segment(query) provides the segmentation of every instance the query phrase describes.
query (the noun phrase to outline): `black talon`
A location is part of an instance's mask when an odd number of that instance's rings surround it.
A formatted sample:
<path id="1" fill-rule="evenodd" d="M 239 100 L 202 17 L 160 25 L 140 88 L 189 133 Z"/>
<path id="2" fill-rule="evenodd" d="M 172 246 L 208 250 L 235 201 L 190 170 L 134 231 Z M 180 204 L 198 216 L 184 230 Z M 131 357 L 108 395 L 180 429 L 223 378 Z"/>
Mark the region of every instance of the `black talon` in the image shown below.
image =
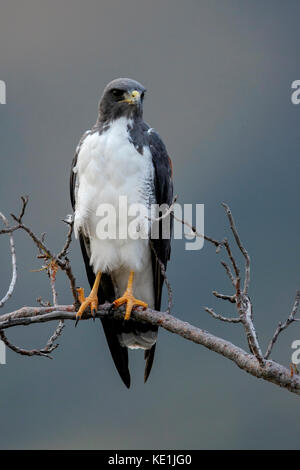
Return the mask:
<path id="1" fill-rule="evenodd" d="M 115 308 L 115 307 L 114 303 L 111 303 L 110 307 L 108 309 L 108 314 L 111 314 L 112 312 Z"/>

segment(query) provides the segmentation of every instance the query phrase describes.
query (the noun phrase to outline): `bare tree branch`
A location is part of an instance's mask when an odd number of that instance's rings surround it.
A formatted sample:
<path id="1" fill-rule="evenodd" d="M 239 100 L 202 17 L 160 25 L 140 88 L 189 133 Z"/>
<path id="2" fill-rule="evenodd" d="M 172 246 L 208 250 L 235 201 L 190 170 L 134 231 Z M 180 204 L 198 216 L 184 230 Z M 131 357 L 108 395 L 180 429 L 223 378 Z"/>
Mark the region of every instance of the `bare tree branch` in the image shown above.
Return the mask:
<path id="1" fill-rule="evenodd" d="M 232 214 L 230 208 L 224 203 L 222 203 L 222 205 L 225 209 L 227 216 L 229 220 L 231 229 L 235 238 L 237 244 L 245 259 L 245 278 L 244 283 L 243 294 L 247 295 L 250 281 L 250 258 L 247 251 L 244 247 L 242 243 L 238 234 Z"/>
<path id="2" fill-rule="evenodd" d="M 278 326 L 269 344 L 266 352 L 264 357 L 267 359 L 269 358 L 274 345 L 280 333 L 284 330 L 292 323 L 300 320 L 295 318 L 296 313 L 297 313 L 300 301 L 300 291 L 297 291 L 296 294 L 294 303 L 290 314 L 286 321 L 282 324 L 283 323 L 279 322 Z"/>
<path id="3" fill-rule="evenodd" d="M 221 261 L 221 265 L 224 267 L 226 272 L 234 287 L 235 287 L 235 279 L 231 271 L 231 270 L 228 265 L 225 261 Z"/>
<path id="4" fill-rule="evenodd" d="M 212 291 L 213 295 L 218 298 L 224 300 L 228 300 L 230 302 L 235 304 L 236 302 L 236 296 L 234 295 L 230 295 L 232 296 L 222 294 L 216 291 Z"/>
<path id="5" fill-rule="evenodd" d="M 210 308 L 206 307 L 205 310 L 206 311 L 214 318 L 220 320 L 224 322 L 233 323 L 239 323 L 241 322 L 241 318 L 233 318 L 225 317 L 214 312 L 214 310 Z"/>
<path id="6" fill-rule="evenodd" d="M 34 355 L 46 357 L 52 359 L 50 353 L 55 350 L 59 345 L 54 343 L 62 333 L 64 326 L 64 320 L 60 320 L 54 332 L 49 339 L 46 345 L 43 349 L 37 349 L 27 350 L 19 347 L 15 345 L 10 342 L 2 329 L 0 329 L 0 338 L 10 349 L 19 354 L 27 356 L 34 356 Z M 55 263 L 52 261 L 49 267 L 49 274 L 52 292 L 53 294 L 53 300 L 54 308 L 57 308 L 57 294 L 55 286 L 55 281 L 57 269 L 58 269 Z M 5 318 L 5 315 L 0 317 L 1 319 Z M 39 298 L 40 304 L 41 302 Z"/>
<path id="7" fill-rule="evenodd" d="M 29 198 L 27 197 L 21 197 L 22 203 L 22 207 L 19 215 L 17 216 L 11 213 L 11 217 L 19 224 L 0 231 L 0 235 L 7 233 L 13 234 L 12 233 L 17 230 L 24 230 L 31 238 L 38 249 L 40 254 L 38 257 L 50 262 L 54 260 L 60 269 L 65 272 L 69 280 L 72 294 L 75 302 L 77 303 L 78 299 L 77 297 L 76 282 L 69 260 L 66 255 L 72 239 L 73 227 L 73 222 L 68 216 L 64 221 L 69 225 L 69 229 L 65 245 L 56 257 L 44 243 L 45 235 L 44 233 L 40 239 L 28 226 L 23 223 L 23 217 L 24 217 Z"/>
<path id="8" fill-rule="evenodd" d="M 253 321 L 253 313 L 252 304 L 249 297 L 247 295 L 243 295 L 240 302 L 238 306 L 238 310 L 240 314 L 242 322 L 244 326 L 250 350 L 255 356 L 258 360 L 260 364 L 264 364 L 264 360 L 258 340 L 255 328 Z"/>
<path id="9" fill-rule="evenodd" d="M 10 284 L 8 289 L 6 293 L 2 299 L 0 301 L 0 308 L 4 306 L 4 305 L 9 299 L 12 295 L 16 284 L 17 278 L 17 272 L 16 255 L 14 241 L 12 232 L 7 232 L 5 233 L 9 233 L 10 243 L 11 258 L 12 266 L 12 276 Z M 0 217 L 7 228 L 9 229 L 9 223 L 6 217 L 0 212 Z"/>
<path id="10" fill-rule="evenodd" d="M 57 304 L 57 294 L 55 282 L 56 280 L 56 275 L 58 268 L 58 267 L 53 259 L 50 263 L 49 268 L 49 272 L 48 272 L 50 280 L 51 287 L 53 300 L 53 305 L 56 306 Z"/>
<path id="11" fill-rule="evenodd" d="M 175 317 L 164 312 L 160 312 L 148 309 L 144 310 L 137 309 L 132 312 L 133 319 L 145 321 L 163 328 L 188 340 L 203 346 L 217 353 L 222 355 L 236 364 L 239 368 L 256 377 L 271 382 L 296 394 L 300 395 L 300 376 L 296 375 L 291 377 L 290 369 L 283 366 L 273 361 L 268 360 L 262 365 L 258 362 L 254 355 L 246 352 L 242 349 L 228 341 L 213 335 L 205 330 L 196 327 Z M 25 326 L 57 320 L 76 320 L 76 312 L 73 305 L 61 306 L 46 308 L 40 308 L 41 313 L 39 314 L 36 307 L 24 307 L 18 311 L 10 313 L 0 317 L 0 330 L 7 329 L 19 325 Z M 112 315 L 111 304 L 105 304 L 99 307 L 96 317 L 101 318 Z M 124 318 L 124 309 L 122 308 L 115 311 L 113 314 L 115 318 Z M 86 312 L 80 321 L 88 320 L 93 318 L 90 312 Z"/>
<path id="12" fill-rule="evenodd" d="M 73 227 L 74 224 L 73 217 L 72 215 L 68 215 L 63 221 L 64 222 L 69 226 L 69 229 L 67 235 L 66 241 L 62 249 L 58 255 L 57 256 L 58 259 L 62 259 L 63 258 L 67 255 L 69 247 L 72 241 Z"/>
<path id="13" fill-rule="evenodd" d="M 52 293 L 53 299 L 53 306 L 57 307 L 57 294 L 56 287 L 55 282 L 56 284 L 56 276 L 58 268 L 56 263 L 53 259 L 49 266 L 49 275 Z M 62 333 L 64 326 L 64 320 L 60 320 L 54 332 L 48 341 L 45 350 L 54 350 L 59 344 L 54 344 L 57 339 Z M 64 247 L 62 252 L 66 253 L 67 249 L 71 241 L 72 231 L 69 230 L 66 243 Z"/>
<path id="14" fill-rule="evenodd" d="M 217 313 L 213 309 L 206 307 L 206 311 L 215 319 L 229 323 L 242 323 L 250 350 L 250 354 L 228 341 L 170 315 L 173 298 L 172 288 L 167 278 L 164 266 L 157 257 L 168 292 L 168 308 L 166 312 L 160 312 L 148 309 L 144 310 L 136 309 L 132 314 L 137 321 L 146 321 L 203 346 L 227 358 L 251 375 L 269 381 L 294 393 L 300 395 L 300 378 L 296 368 L 290 369 L 268 359 L 280 333 L 292 323 L 300 320 L 295 318 L 300 302 L 300 292 L 298 292 L 290 315 L 284 324 L 279 324 L 269 345 L 266 353 L 263 357 L 254 324 L 252 303 L 248 295 L 250 280 L 250 258 L 247 251 L 242 243 L 229 207 L 223 204 L 236 245 L 243 255 L 245 264 L 243 288 L 241 290 L 241 271 L 236 261 L 232 248 L 226 238 L 221 241 L 198 233 L 193 226 L 175 216 L 173 211 L 175 199 L 169 211 L 182 225 L 187 225 L 196 236 L 202 237 L 216 248 L 218 254 L 223 247 L 228 257 L 228 263 L 221 261 L 234 288 L 234 294 L 228 295 L 213 291 L 214 297 L 235 304 L 237 317 L 226 317 Z M 56 255 L 45 245 L 45 233 L 39 238 L 23 221 L 29 197 L 24 197 L 22 201 L 22 206 L 19 216 L 11 215 L 17 225 L 10 226 L 4 215 L 0 213 L 0 217 L 6 226 L 0 233 L 10 235 L 13 272 L 12 278 L 8 292 L 1 302 L 5 302 L 11 295 L 15 286 L 16 274 L 16 265 L 15 250 L 12 235 L 16 230 L 23 230 L 29 235 L 38 249 L 38 258 L 45 262 L 41 270 L 46 270 L 49 276 L 53 302 L 53 306 L 38 299 L 40 305 L 36 307 L 24 307 L 20 309 L 0 316 L 0 337 L 9 348 L 22 355 L 31 356 L 35 355 L 49 357 L 51 352 L 58 348 L 56 341 L 61 334 L 64 327 L 64 320 L 76 320 L 77 298 L 76 283 L 67 254 L 72 240 L 73 226 L 73 219 L 69 216 L 65 221 L 69 227 L 65 242 L 60 252 Z M 43 349 L 25 350 L 14 345 L 6 338 L 5 330 L 21 325 L 26 326 L 39 323 L 54 321 L 60 321 Z M 68 278 L 74 301 L 74 305 L 58 305 L 58 298 L 55 283 L 58 270 L 64 272 Z M 124 318 L 124 308 L 112 311 L 110 303 L 100 306 L 96 315 L 99 318 L 113 315 L 117 318 Z M 82 319 L 89 319 L 94 317 L 89 313 L 85 313 Z"/>
<path id="15" fill-rule="evenodd" d="M 174 219 L 191 229 L 191 233 L 200 238 L 205 238 L 203 239 L 213 244 L 216 248 L 216 252 L 218 253 L 223 244 L 223 241 L 221 242 L 206 235 L 200 234 L 196 229 L 196 228 L 186 221 L 183 220 L 176 216 L 173 211 L 173 215 Z"/>
<path id="16" fill-rule="evenodd" d="M 51 352 L 55 350 L 58 346 L 58 344 L 51 344 L 50 345 L 49 340 L 45 348 L 41 349 L 37 349 L 27 350 L 16 346 L 9 341 L 5 334 L 3 330 L 0 330 L 0 338 L 5 344 L 5 345 L 13 351 L 21 355 L 28 356 L 36 356 L 34 355 L 46 357 L 50 359 L 53 359 L 50 355 Z"/>
<path id="17" fill-rule="evenodd" d="M 226 212 L 227 217 L 237 245 L 244 257 L 245 261 L 245 273 L 244 286 L 242 291 L 240 286 L 241 282 L 240 269 L 236 261 L 228 240 L 226 238 L 220 242 L 209 238 L 209 241 L 220 248 L 224 247 L 229 259 L 233 272 L 226 261 L 221 261 L 231 282 L 235 289 L 235 293 L 232 295 L 223 295 L 213 290 L 213 295 L 222 300 L 226 300 L 236 305 L 236 309 L 238 314 L 238 318 L 231 318 L 225 317 L 217 313 L 212 309 L 207 307 L 204 309 L 215 319 L 231 323 L 241 323 L 243 324 L 250 351 L 252 352 L 261 365 L 263 365 L 264 360 L 258 340 L 253 320 L 253 311 L 252 304 L 248 295 L 247 294 L 250 281 L 250 258 L 247 251 L 243 245 L 239 236 L 229 207 L 223 203 L 222 205 Z"/>

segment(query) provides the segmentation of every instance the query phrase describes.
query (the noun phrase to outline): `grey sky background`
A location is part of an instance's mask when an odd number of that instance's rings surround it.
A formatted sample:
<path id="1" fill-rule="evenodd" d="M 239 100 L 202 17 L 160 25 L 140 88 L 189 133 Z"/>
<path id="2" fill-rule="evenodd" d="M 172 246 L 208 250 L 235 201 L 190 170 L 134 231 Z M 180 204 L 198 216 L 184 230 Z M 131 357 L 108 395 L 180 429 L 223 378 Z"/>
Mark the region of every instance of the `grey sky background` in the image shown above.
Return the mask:
<path id="1" fill-rule="evenodd" d="M 7 105 L 0 105 L 0 210 L 7 214 L 19 210 L 19 195 L 30 194 L 30 202 L 25 221 L 39 232 L 46 232 L 49 245 L 57 251 L 64 241 L 65 228 L 61 220 L 71 209 L 69 199 L 69 171 L 75 148 L 83 132 L 95 122 L 99 98 L 106 83 L 120 76 L 131 77 L 143 83 L 148 90 L 145 106 L 145 120 L 160 133 L 166 144 L 174 164 L 175 191 L 182 203 L 205 203 L 205 232 L 221 239 L 229 230 L 220 204 L 223 200 L 231 206 L 242 237 L 252 259 L 251 295 L 259 337 L 264 349 L 278 322 L 288 316 L 300 279 L 299 250 L 299 192 L 300 108 L 291 104 L 291 82 L 299 78 L 299 2 L 269 0 L 181 1 L 107 0 L 21 1 L 12 0 L 0 3 L 0 79 L 7 83 Z M 99 323 L 84 322 L 76 329 L 68 323 L 53 361 L 42 358 L 25 358 L 8 351 L 6 366 L 0 366 L 0 448 L 89 448 L 93 449 L 160 448 L 220 449 L 299 448 L 300 415 L 299 397 L 247 375 L 225 359 L 203 348 L 161 331 L 153 370 L 148 385 L 143 385 L 143 359 L 141 353 L 130 354 L 133 387 L 126 391 L 115 370 Z M 174 314 L 246 348 L 241 326 L 219 324 L 205 313 L 202 306 L 211 306 L 221 313 L 231 313 L 230 305 L 218 303 L 211 294 L 212 290 L 231 291 L 213 248 L 206 244 L 198 253 L 184 251 L 184 241 L 175 241 L 168 272 L 175 294 Z M 19 277 L 15 295 L 2 313 L 24 305 L 35 305 L 35 297 L 51 298 L 46 275 L 29 271 L 40 267 L 35 250 L 24 234 L 16 234 Z M 52 326 L 12 329 L 8 336 L 22 347 L 37 347 L 43 345 Z M 291 341 L 300 338 L 300 323 L 283 333 L 272 357 L 286 365 L 291 361 Z M 0 286 L 4 293 L 10 276 L 8 239 L 1 238 Z M 73 242 L 71 257 L 78 285 L 87 285 L 78 243 Z M 72 297 L 61 273 L 58 278 L 60 303 L 70 302 Z"/>

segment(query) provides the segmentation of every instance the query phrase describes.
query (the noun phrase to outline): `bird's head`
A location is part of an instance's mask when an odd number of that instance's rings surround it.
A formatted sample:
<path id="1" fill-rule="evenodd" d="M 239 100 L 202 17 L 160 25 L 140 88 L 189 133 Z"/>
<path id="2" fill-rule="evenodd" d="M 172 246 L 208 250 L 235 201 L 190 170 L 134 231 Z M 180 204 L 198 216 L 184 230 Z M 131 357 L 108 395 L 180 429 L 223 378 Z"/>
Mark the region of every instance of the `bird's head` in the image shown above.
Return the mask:
<path id="1" fill-rule="evenodd" d="M 143 101 L 146 90 L 140 83 L 134 80 L 126 78 L 120 78 L 112 81 L 105 87 L 104 91 L 99 104 L 99 119 L 102 121 L 110 121 L 125 116 L 129 118 L 132 117 L 142 117 L 143 107 Z"/>

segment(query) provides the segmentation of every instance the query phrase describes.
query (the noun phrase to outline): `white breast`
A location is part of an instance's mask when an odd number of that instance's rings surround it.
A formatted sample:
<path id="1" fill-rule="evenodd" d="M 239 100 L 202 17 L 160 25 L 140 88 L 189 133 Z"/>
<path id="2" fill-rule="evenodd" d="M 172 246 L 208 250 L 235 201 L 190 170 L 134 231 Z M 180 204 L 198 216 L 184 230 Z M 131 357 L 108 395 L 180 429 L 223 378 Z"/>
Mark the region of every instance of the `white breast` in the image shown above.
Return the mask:
<path id="1" fill-rule="evenodd" d="M 140 280 L 135 276 L 136 289 L 140 289 L 138 284 L 143 284 L 142 299 L 153 305 L 153 289 L 150 247 L 148 239 L 119 239 L 117 234 L 117 240 L 99 240 L 96 233 L 99 218 L 96 214 L 100 204 L 110 204 L 115 208 L 117 217 L 117 228 L 122 231 L 122 224 L 129 221 L 118 217 L 120 196 L 126 196 L 128 204 L 145 204 L 148 208 L 153 201 L 153 194 L 149 183 L 153 180 L 153 167 L 151 153 L 145 148 L 142 156 L 129 140 L 128 127 L 129 122 L 127 118 L 121 118 L 113 122 L 109 129 L 100 135 L 96 132 L 86 137 L 81 147 L 76 165 L 77 181 L 75 219 L 75 233 L 77 237 L 80 230 L 90 238 L 91 256 L 90 260 L 95 273 L 99 271 L 110 273 L 116 284 L 117 290 L 122 294 L 125 289 L 129 271 L 140 272 Z M 144 217 L 144 231 L 149 229 L 149 221 Z M 140 295 L 136 291 L 134 295 Z"/>

